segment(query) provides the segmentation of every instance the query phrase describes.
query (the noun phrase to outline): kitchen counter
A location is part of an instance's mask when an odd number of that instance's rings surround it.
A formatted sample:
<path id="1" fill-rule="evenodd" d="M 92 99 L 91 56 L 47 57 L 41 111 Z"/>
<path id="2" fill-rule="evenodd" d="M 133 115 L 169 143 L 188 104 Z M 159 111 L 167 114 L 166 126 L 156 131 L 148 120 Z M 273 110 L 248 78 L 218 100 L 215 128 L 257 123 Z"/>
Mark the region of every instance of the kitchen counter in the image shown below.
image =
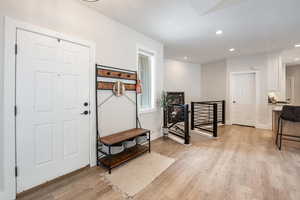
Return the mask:
<path id="1" fill-rule="evenodd" d="M 292 105 L 290 104 L 286 104 L 278 103 L 274 104 L 270 103 L 267 105 L 271 106 L 273 111 L 282 111 L 282 107 L 285 105 Z"/>

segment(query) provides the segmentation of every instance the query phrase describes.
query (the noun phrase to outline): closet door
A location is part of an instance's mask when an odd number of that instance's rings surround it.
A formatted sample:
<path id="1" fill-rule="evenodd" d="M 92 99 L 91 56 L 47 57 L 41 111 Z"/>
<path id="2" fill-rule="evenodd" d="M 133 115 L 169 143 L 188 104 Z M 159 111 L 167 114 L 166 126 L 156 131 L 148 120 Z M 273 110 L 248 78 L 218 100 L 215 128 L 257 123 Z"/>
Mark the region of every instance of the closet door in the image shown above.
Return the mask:
<path id="1" fill-rule="evenodd" d="M 80 115 L 85 110 L 89 110 L 88 107 L 84 107 L 84 102 L 89 102 L 89 49 L 81 46 L 66 42 L 42 35 L 22 30 L 17 30 L 17 42 L 18 46 L 16 84 L 16 103 L 18 110 L 16 121 L 17 165 L 19 170 L 19 174 L 17 180 L 17 191 L 18 193 L 53 179 L 67 173 L 85 166 L 89 164 L 89 115 Z"/>
<path id="2" fill-rule="evenodd" d="M 244 73 L 240 74 L 234 74 L 231 81 L 232 87 L 231 85 L 232 91 L 231 90 L 232 97 L 231 116 L 231 120 L 233 124 L 252 126 L 255 126 L 256 112 L 256 80 L 255 73 Z"/>

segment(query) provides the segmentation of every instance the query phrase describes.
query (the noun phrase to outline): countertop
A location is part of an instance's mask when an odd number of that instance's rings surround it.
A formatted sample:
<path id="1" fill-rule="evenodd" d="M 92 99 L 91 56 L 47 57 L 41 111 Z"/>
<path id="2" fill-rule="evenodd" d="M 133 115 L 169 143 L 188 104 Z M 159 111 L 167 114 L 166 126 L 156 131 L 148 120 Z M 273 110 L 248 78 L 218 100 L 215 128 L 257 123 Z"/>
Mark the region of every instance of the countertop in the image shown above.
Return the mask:
<path id="1" fill-rule="evenodd" d="M 267 105 L 272 106 L 272 111 L 277 112 L 281 112 L 282 111 L 282 107 L 287 104 L 269 104 Z"/>
<path id="2" fill-rule="evenodd" d="M 277 112 L 281 112 L 282 111 L 282 107 L 285 105 L 290 105 L 292 104 L 284 103 L 276 103 L 274 104 L 270 103 L 267 105 L 272 106 L 272 111 Z"/>
<path id="3" fill-rule="evenodd" d="M 273 108 L 272 111 L 275 112 L 281 112 L 282 110 L 282 106 L 277 106 Z"/>

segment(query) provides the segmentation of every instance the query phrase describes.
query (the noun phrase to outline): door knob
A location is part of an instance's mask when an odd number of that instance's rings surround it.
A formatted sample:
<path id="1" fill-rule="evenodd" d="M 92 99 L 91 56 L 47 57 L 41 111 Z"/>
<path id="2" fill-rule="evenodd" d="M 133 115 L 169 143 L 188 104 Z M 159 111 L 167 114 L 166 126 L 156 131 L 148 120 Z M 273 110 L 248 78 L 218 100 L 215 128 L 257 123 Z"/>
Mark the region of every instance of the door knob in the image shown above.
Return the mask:
<path id="1" fill-rule="evenodd" d="M 90 104 L 88 102 L 84 102 L 83 106 L 84 105 L 86 107 Z"/>
<path id="2" fill-rule="evenodd" d="M 88 115 L 90 112 L 86 110 L 87 111 L 82 112 L 81 115 Z"/>
<path id="3" fill-rule="evenodd" d="M 233 101 L 234 105 L 236 102 L 237 101 Z"/>

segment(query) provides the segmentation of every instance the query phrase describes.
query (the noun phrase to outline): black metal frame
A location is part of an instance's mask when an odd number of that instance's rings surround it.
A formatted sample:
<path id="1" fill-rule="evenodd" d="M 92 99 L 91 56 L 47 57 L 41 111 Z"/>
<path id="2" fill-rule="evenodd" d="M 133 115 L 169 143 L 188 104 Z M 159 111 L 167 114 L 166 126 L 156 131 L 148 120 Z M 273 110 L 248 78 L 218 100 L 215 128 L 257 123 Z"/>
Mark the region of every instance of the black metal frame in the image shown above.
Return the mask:
<path id="1" fill-rule="evenodd" d="M 189 144 L 190 142 L 189 118 L 189 108 L 188 104 L 183 104 L 185 103 L 184 96 L 184 92 L 167 92 L 167 99 L 171 96 L 175 96 L 175 102 L 171 102 L 171 104 L 166 108 L 164 108 L 164 117 L 163 121 L 164 125 L 164 129 L 167 129 L 167 132 L 164 131 L 164 136 L 167 136 L 169 133 L 181 138 L 184 140 L 184 144 Z M 170 119 L 170 115 L 169 110 L 176 106 L 181 107 L 182 111 L 182 119 L 180 120 L 174 121 Z M 182 128 L 177 124 L 182 123 L 184 124 L 184 128 Z"/>
<path id="2" fill-rule="evenodd" d="M 99 139 L 100 139 L 98 113 L 98 89 L 97 85 L 98 81 L 98 77 L 103 77 L 98 75 L 97 70 L 100 69 L 105 69 L 113 71 L 128 73 L 130 73 L 135 74 L 137 78 L 138 76 L 138 72 L 137 71 L 124 69 L 113 67 L 103 65 L 95 64 L 95 103 L 96 109 L 95 107 L 96 113 L 96 150 L 97 166 L 100 166 L 101 164 L 99 160 L 101 157 L 100 153 L 103 155 L 107 156 L 112 159 L 111 149 L 111 145 L 107 146 L 109 147 L 109 155 L 104 152 L 100 150 L 100 145 L 101 143 Z M 136 117 L 136 128 L 141 128 L 141 126 L 138 115 L 138 94 L 136 90 L 135 91 L 135 97 Z M 149 154 L 151 151 L 151 133 L 152 132 L 148 131 L 148 148 Z M 110 174 L 112 168 L 108 166 L 106 166 L 102 164 L 102 166 L 108 168 Z M 135 84 L 137 84 L 137 79 L 135 80 L 129 79 L 125 79 L 126 80 L 135 81 Z M 116 77 L 112 79 L 122 79 L 124 80 L 124 78 L 120 78 Z"/>
<path id="3" fill-rule="evenodd" d="M 281 150 L 282 146 L 282 140 L 284 140 L 296 142 L 300 142 L 300 136 L 285 134 L 283 134 L 283 123 L 285 120 L 280 116 L 278 119 L 278 128 L 276 137 L 276 141 L 275 142 L 279 150 Z M 278 142 L 278 138 L 279 140 L 279 145 Z M 299 123 L 298 121 L 297 123 Z"/>
<path id="4" fill-rule="evenodd" d="M 191 129 L 194 130 L 195 128 L 208 132 L 212 133 L 213 137 L 218 137 L 218 124 L 220 123 L 225 124 L 225 108 L 226 110 L 225 100 L 221 101 L 213 101 L 195 102 L 191 102 Z"/>
<path id="5" fill-rule="evenodd" d="M 108 168 L 109 174 L 111 174 L 111 170 L 117 167 L 118 166 L 114 167 L 108 166 L 103 163 L 100 163 L 99 160 L 101 157 L 98 157 L 98 153 L 100 153 L 108 157 L 111 163 L 111 159 L 112 159 L 114 155 L 112 154 L 111 153 L 111 147 L 114 145 L 107 145 L 108 147 L 108 153 L 105 152 L 100 149 L 102 148 L 100 148 L 96 151 L 98 152 L 97 155 L 97 166 L 102 166 L 106 168 L 107 170 Z M 147 139 L 148 143 L 148 152 L 151 153 L 151 132 L 149 131 L 144 134 L 148 134 L 147 137 L 148 135 Z M 127 160 L 127 162 L 137 157 L 139 157 L 137 156 L 135 157 L 130 158 L 132 159 Z M 135 139 L 140 136 L 138 136 L 133 139 Z M 126 151 L 126 150 L 127 149 L 123 150 Z M 98 144 L 99 146 L 99 143 Z"/>
<path id="6" fill-rule="evenodd" d="M 183 139 L 184 139 L 184 144 L 189 144 L 190 142 L 189 124 L 189 117 L 188 104 L 181 105 L 175 104 L 173 106 L 178 106 L 182 107 L 183 113 L 183 120 L 181 121 L 176 121 L 171 123 L 167 123 L 166 126 L 163 127 L 169 130 L 168 131 L 167 133 L 164 133 L 165 136 L 170 133 L 179 137 Z M 182 123 L 182 122 L 184 123 L 184 128 L 182 129 L 179 125 L 178 127 L 178 123 Z M 168 119 L 163 120 L 166 121 L 168 121 Z M 174 126 L 175 130 L 172 129 Z M 169 105 L 171 106 L 173 105 Z"/>

